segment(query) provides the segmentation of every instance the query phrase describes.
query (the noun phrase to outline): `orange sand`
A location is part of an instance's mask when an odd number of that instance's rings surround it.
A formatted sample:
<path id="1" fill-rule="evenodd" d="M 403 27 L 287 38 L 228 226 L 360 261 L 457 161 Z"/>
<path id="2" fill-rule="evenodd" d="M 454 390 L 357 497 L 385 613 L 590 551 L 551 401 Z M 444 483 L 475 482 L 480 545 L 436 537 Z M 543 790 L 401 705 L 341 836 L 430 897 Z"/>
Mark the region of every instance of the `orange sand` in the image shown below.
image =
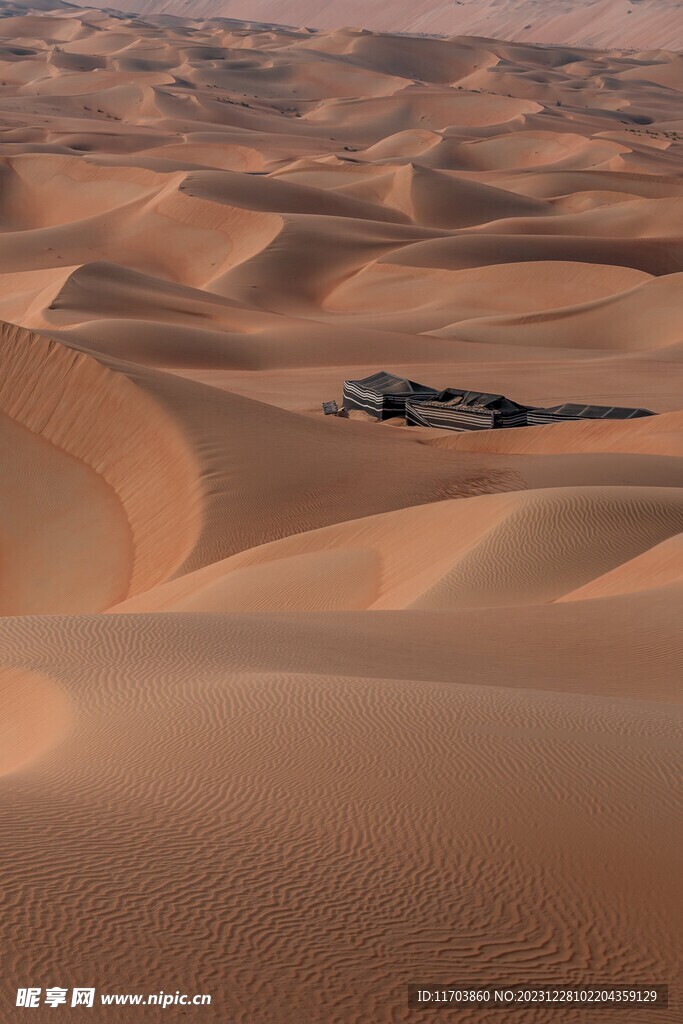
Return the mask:
<path id="1" fill-rule="evenodd" d="M 199 18 L 240 18 L 258 22 L 280 22 L 324 28 L 352 25 L 383 32 L 407 32 L 415 34 L 462 35 L 486 37 L 479 42 L 486 47 L 492 37 L 558 45 L 577 44 L 589 47 L 627 47 L 639 51 L 666 48 L 680 49 L 683 45 L 683 29 L 679 0 L 547 0 L 541 5 L 535 0 L 457 0 L 450 4 L 427 0 L 418 5 L 405 0 L 369 5 L 359 0 L 279 0 L 193 0 L 193 16 Z M 392 60 L 408 59 L 414 68 L 430 66 L 430 73 L 441 74 L 442 54 L 448 59 L 447 49 L 423 49 L 411 39 L 387 39 L 375 65 L 394 73 Z M 128 0 L 127 8 L 146 15 L 165 14 L 187 16 L 186 0 Z M 373 49 L 373 37 L 367 37 L 357 44 L 361 54 Z M 669 75 L 667 68 L 656 72 L 653 81 L 668 85 Z M 106 0 L 97 0 L 92 4 L 81 0 L 81 7 L 108 7 Z M 640 72 L 636 66 L 631 74 L 639 78 Z M 48 0 L 48 7 L 54 7 L 57 0 Z"/>
<path id="2" fill-rule="evenodd" d="M 3 942 L 7 1024 L 25 1020 L 12 986 L 97 985 L 99 992 L 208 992 L 214 1001 L 196 1014 L 211 1024 L 385 1024 L 427 1019 L 406 1007 L 407 983 L 670 983 L 669 1024 L 683 1021 L 675 975 L 680 939 L 677 803 L 683 578 L 683 68 L 680 55 L 654 47 L 682 45 L 679 8 L 668 0 L 582 5 L 552 0 L 543 28 L 527 3 L 360 7 L 291 1 L 277 16 L 297 24 L 393 17 L 387 28 L 475 33 L 486 38 L 419 39 L 346 29 L 322 32 L 224 20 L 247 11 L 235 1 L 200 0 L 195 23 L 158 14 L 186 8 L 136 0 L 145 17 L 42 3 L 7 3 L 0 26 L 0 645 Z M 659 416 L 623 422 L 582 422 L 464 434 L 321 416 L 320 402 L 341 396 L 341 381 L 386 368 L 432 385 L 501 391 L 522 402 L 550 405 L 569 400 L 651 407 Z M 597 1020 L 592 1010 L 515 1010 L 511 1023 Z M 658 1022 L 663 1016 L 642 1006 L 619 1011 L 623 1024 Z M 143 1011 L 96 1008 L 91 1020 L 143 1020 Z M 250 18 L 275 18 L 273 4 L 253 0 Z M 488 1024 L 494 1015 L 460 1010 L 458 1022 Z M 144 1021 L 171 1019 L 150 1005 Z"/>

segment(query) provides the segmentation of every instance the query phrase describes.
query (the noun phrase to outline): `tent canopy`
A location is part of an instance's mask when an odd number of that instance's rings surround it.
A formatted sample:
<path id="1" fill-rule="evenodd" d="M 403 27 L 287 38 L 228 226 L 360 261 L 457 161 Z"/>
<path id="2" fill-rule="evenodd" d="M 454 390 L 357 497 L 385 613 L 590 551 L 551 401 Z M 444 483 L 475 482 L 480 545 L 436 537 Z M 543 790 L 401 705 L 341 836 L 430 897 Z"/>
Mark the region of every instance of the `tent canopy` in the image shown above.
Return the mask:
<path id="1" fill-rule="evenodd" d="M 432 388 L 384 371 L 380 371 L 363 379 L 350 382 L 366 390 L 389 395 L 408 395 L 427 394 L 436 395 L 437 391 Z"/>
<path id="2" fill-rule="evenodd" d="M 627 419 L 645 416 L 654 415 L 652 411 L 642 408 L 630 408 L 610 406 L 602 406 L 573 403 L 563 403 L 557 406 L 541 410 L 559 417 L 563 416 L 580 419 Z"/>
<path id="3" fill-rule="evenodd" d="M 451 388 L 447 388 L 436 395 L 431 401 L 447 407 L 458 407 L 464 409 L 484 409 L 494 412 L 515 412 L 526 408 L 500 394 L 485 393 Z"/>

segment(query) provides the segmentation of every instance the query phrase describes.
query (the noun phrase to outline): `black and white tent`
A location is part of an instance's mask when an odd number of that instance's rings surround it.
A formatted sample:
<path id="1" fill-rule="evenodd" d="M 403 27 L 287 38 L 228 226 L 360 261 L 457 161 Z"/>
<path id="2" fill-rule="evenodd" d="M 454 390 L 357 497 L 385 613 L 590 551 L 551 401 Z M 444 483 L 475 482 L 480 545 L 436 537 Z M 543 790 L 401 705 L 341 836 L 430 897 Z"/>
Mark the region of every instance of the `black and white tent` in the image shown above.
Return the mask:
<path id="1" fill-rule="evenodd" d="M 650 410 L 639 408 L 628 408 L 609 406 L 601 406 L 572 403 L 564 403 L 558 406 L 547 408 L 537 408 L 528 411 L 528 425 L 538 425 L 564 421 L 589 419 L 624 420 L 654 415 Z"/>
<path id="2" fill-rule="evenodd" d="M 527 408 L 501 395 L 447 388 L 428 400 L 416 402 L 409 399 L 406 403 L 406 422 L 411 425 L 462 431 L 522 426 L 527 424 Z"/>
<path id="3" fill-rule="evenodd" d="M 380 371 L 366 378 L 356 381 L 346 380 L 343 387 L 343 405 L 346 410 L 360 410 L 379 420 L 405 415 L 406 403 L 409 398 L 417 404 L 423 400 L 435 396 L 438 392 L 434 389 L 384 371 Z"/>

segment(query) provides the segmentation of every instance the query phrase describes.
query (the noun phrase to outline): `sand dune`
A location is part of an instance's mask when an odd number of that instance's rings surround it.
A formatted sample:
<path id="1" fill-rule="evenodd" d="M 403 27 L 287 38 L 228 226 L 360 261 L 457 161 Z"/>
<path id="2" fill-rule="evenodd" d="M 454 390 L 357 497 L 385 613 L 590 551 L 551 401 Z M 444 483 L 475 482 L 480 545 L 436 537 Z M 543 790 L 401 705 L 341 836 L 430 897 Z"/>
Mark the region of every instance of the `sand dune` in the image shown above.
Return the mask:
<path id="1" fill-rule="evenodd" d="M 357 617 L 345 621 L 345 642 L 335 676 L 320 674 L 340 636 L 327 618 L 235 618 L 171 615 L 45 620 L 41 632 L 27 632 L 24 619 L 8 619 L 3 649 L 39 663 L 48 657 L 79 716 L 68 738 L 29 773 L 17 774 L 5 797 L 19 828 L 18 857 L 2 865 L 10 886 L 20 885 L 27 866 L 39 887 L 28 892 L 7 922 L 17 963 L 32 956 L 43 887 L 58 887 L 50 912 L 60 925 L 63 984 L 76 984 L 85 972 L 104 990 L 157 988 L 175 991 L 179 974 L 189 992 L 213 991 L 216 1001 L 206 1016 L 253 1020 L 253 999 L 260 1000 L 259 1020 L 315 1019 L 362 1020 L 368 1007 L 364 991 L 402 991 L 413 973 L 437 969 L 450 976 L 485 969 L 510 984 L 524 968 L 542 982 L 585 979 L 587 952 L 615 973 L 646 961 L 654 979 L 670 977 L 676 930 L 665 875 L 674 869 L 671 807 L 662 790 L 675 743 L 670 707 L 575 694 L 540 694 L 528 689 L 532 664 L 513 670 L 507 661 L 482 686 L 480 652 L 461 653 L 459 682 L 452 682 L 452 617 L 442 627 L 441 670 L 417 655 L 439 646 L 434 623 L 425 630 L 421 612 L 407 648 L 395 640 L 406 624 L 384 619 L 369 633 Z M 563 659 L 545 623 L 537 623 L 548 670 Z M 274 634 L 282 646 L 279 672 L 267 667 Z M 104 683 L 96 689 L 84 682 L 83 658 Z M 384 995 L 372 1012 L 382 1022 L 393 1017 Z M 665 646 L 660 643 L 652 675 L 662 682 Z M 600 900 L 594 897 L 596 863 L 615 866 L 600 876 Z M 335 949 L 335 972 L 327 971 L 321 950 Z M 233 963 L 229 993 L 224 988 L 225 955 Z M 152 927 L 156 940 L 143 946 L 134 938 Z M 48 845 L 45 826 L 59 830 L 60 844 Z M 172 874 L 173 896 L 169 896 L 159 865 Z M 226 780 L 215 800 L 206 783 Z M 112 949 L 108 922 L 116 921 L 118 942 Z M 477 619 L 458 623 L 471 636 Z M 639 1011 L 638 1020 L 655 1020 L 657 1012 Z M 656 966 L 648 958 L 665 938 Z M 425 771 L 425 762 L 441 766 L 438 775 Z"/>
<path id="2" fill-rule="evenodd" d="M 415 223 L 429 227 L 454 229 L 468 227 L 481 223 L 483 217 L 496 219 L 496 209 L 501 217 L 529 215 L 546 215 L 552 212 L 541 202 L 520 197 L 486 186 L 451 177 L 423 166 L 410 164 L 388 175 L 355 185 L 345 186 L 344 193 L 348 196 L 353 188 L 354 195 L 377 195 L 385 205 L 401 211 Z"/>
<path id="3" fill-rule="evenodd" d="M 567 347 L 571 344 L 594 349 L 627 351 L 671 346 L 680 342 L 680 325 L 683 308 L 683 274 L 673 274 L 655 280 L 640 283 L 615 295 L 572 306 L 534 313 L 521 317 L 490 317 L 463 321 L 442 329 L 447 335 L 480 342 L 501 342 L 513 346 L 517 344 Z"/>
<path id="4" fill-rule="evenodd" d="M 625 243 L 623 239 L 605 238 L 586 238 L 574 236 L 499 235 L 461 233 L 445 238 L 439 238 L 415 243 L 385 257 L 382 262 L 450 269 L 466 269 L 475 267 L 524 262 L 553 260 L 603 266 L 625 266 L 657 276 L 680 272 L 683 267 L 683 239 L 674 239 L 665 245 L 657 238 L 630 239 Z"/>
<path id="5" fill-rule="evenodd" d="M 683 572 L 683 538 L 678 534 L 667 539 L 646 552 L 559 599 L 564 601 L 592 599 L 627 593 L 641 589 L 664 587 L 680 583 Z"/>
<path id="6" fill-rule="evenodd" d="M 517 483 L 516 474 L 494 460 L 422 450 L 389 432 L 372 439 L 363 429 L 347 430 L 342 422 L 319 423 L 236 395 L 113 360 L 106 366 L 83 353 L 5 324 L 3 358 L 7 373 L 0 403 L 11 424 L 29 429 L 29 440 L 44 439 L 58 451 L 76 458 L 83 472 L 89 467 L 111 487 L 110 503 L 131 530 L 136 563 L 130 570 L 129 594 L 136 593 L 152 573 L 158 577 L 195 567 L 275 538 L 390 509 L 455 496 L 507 489 Z M 251 450 L 240 442 L 246 432 L 263 448 L 263 457 L 255 468 Z M 96 574 L 96 586 L 105 584 L 100 570 L 87 559 L 85 569 Z M 316 487 L 304 486 L 312 465 L 316 466 Z M 68 403 L 71 415 L 58 417 L 54 409 Z M 356 489 L 345 486 L 351 477 L 357 481 Z M 19 385 L 25 378 L 31 380 L 31 389 Z M 101 600 L 84 608 L 101 608 Z M 25 529 L 23 505 L 19 524 Z M 107 535 L 107 524 L 95 527 Z M 88 602 L 85 590 L 78 599 Z"/>
<path id="7" fill-rule="evenodd" d="M 197 472 L 186 440 L 165 414 L 123 375 L 110 373 L 95 360 L 6 324 L 1 335 L 3 372 L 0 406 L 3 416 L 3 462 L 15 485 L 8 488 L 8 509 L 3 545 L 19 562 L 3 579 L 4 614 L 88 610 L 109 604 L 113 593 L 133 593 L 172 573 L 191 549 L 196 535 Z M 31 487 L 21 481 L 28 468 L 36 479 Z M 146 460 L 154 458 L 153 476 Z"/>
<path id="8" fill-rule="evenodd" d="M 428 7 L 252 1 L 242 23 L 240 0 L 197 0 L 191 22 L 175 0 L 129 0 L 140 15 L 44 0 L 7 0 L 0 19 L 0 780 L 6 985 L 96 985 L 99 992 L 212 994 L 200 1016 L 214 1024 L 381 1024 L 418 1019 L 405 1003 L 407 983 L 670 984 L 669 1023 L 682 1021 L 675 957 L 680 941 L 677 883 L 683 508 L 683 285 L 681 56 L 676 3 L 554 0 L 543 7 L 484 0 Z M 572 402 L 647 407 L 657 416 L 460 433 L 322 415 L 321 402 L 341 397 L 342 383 L 382 368 L 431 385 L 501 393 L 533 406 Z M 585 1022 L 595 1013 L 574 1005 L 561 1010 L 517 1009 L 513 1020 Z M 449 33 L 437 39 L 338 27 L 340 22 Z M 637 1004 L 619 1011 L 628 1024 L 661 1021 L 663 1012 Z M 106 1010 L 96 1004 L 93 1020 L 142 1018 L 143 1010 Z M 11 999 L 0 1020 L 18 1024 L 26 1015 Z M 458 1020 L 488 1023 L 487 1011 L 460 1009 Z M 146 1004 L 145 1020 L 168 1020 L 168 1010 Z"/>
<path id="9" fill-rule="evenodd" d="M 610 563 L 612 570 L 668 537 L 679 533 L 683 524 L 683 500 L 676 489 L 562 488 L 555 491 L 535 491 L 469 498 L 390 513 L 303 534 L 254 549 L 150 591 L 117 607 L 115 611 L 293 611 L 420 608 L 438 609 L 542 603 L 577 589 L 576 582 L 601 577 Z"/>
<path id="10" fill-rule="evenodd" d="M 605 321 L 615 298 L 631 292 L 650 280 L 645 274 L 631 269 L 605 266 L 588 268 L 585 264 L 557 261 L 504 264 L 455 271 L 401 266 L 380 260 L 365 266 L 326 297 L 324 308 L 337 314 L 372 316 L 372 325 L 399 329 L 402 324 L 409 329 L 470 341 L 514 345 L 516 337 L 509 338 L 506 330 L 517 325 L 524 328 L 524 337 L 518 339 L 521 345 L 534 345 L 540 329 L 529 328 L 531 324 L 546 324 L 546 333 L 538 343 L 549 349 L 557 337 L 557 344 L 569 349 L 579 333 L 573 324 L 570 339 L 558 329 L 558 320 L 581 315 L 585 308 L 606 308 Z M 587 338 L 594 348 L 612 348 L 595 329 Z M 678 297 L 679 291 L 676 280 L 666 279 L 671 295 Z M 673 312 L 670 337 L 676 339 L 677 321 Z M 501 312 L 496 318 L 477 315 L 498 308 Z M 633 323 L 633 332 L 641 339 L 638 321 Z M 494 323 L 497 331 L 487 334 L 487 325 Z M 551 341 L 546 335 L 555 330 Z"/>
<path id="11" fill-rule="evenodd" d="M 426 440 L 431 445 L 459 450 L 500 452 L 541 455 L 546 454 L 563 454 L 569 452 L 608 452 L 623 453 L 638 452 L 681 457 L 683 453 L 683 414 L 669 413 L 653 418 L 646 418 L 628 422 L 610 422 L 590 421 L 552 424 L 523 431 L 504 430 L 474 434 L 449 434 Z"/>
<path id="12" fill-rule="evenodd" d="M 604 47 L 629 47 L 638 49 L 680 48 L 683 44 L 679 19 L 679 9 L 675 0 L 636 0 L 627 4 L 611 0 L 590 0 L 586 6 L 574 0 L 556 0 L 545 6 L 541 17 L 534 0 L 480 0 L 476 3 L 460 1 L 453 7 L 431 2 L 418 8 L 402 0 L 388 7 L 369 8 L 355 0 L 346 0 L 341 8 L 330 0 L 290 0 L 284 7 L 269 0 L 255 0 L 250 5 L 243 0 L 198 0 L 193 12 L 195 17 L 242 18 L 264 22 L 279 21 L 329 28 L 344 24 L 382 31 L 420 33 L 440 33 L 482 36 L 556 44 L 575 44 Z M 128 9 L 147 14 L 187 15 L 181 0 L 129 0 Z M 389 39 L 386 52 L 410 56 L 410 50 Z M 105 6 L 104 0 L 87 6 Z"/>

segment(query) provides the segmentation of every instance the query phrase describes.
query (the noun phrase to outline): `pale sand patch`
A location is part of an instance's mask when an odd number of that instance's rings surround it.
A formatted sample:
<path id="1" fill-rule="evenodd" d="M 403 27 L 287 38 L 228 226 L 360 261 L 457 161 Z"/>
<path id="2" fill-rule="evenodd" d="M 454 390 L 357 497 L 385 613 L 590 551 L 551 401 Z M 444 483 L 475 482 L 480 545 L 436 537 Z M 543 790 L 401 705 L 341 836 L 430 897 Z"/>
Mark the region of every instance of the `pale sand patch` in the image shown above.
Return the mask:
<path id="1" fill-rule="evenodd" d="M 72 713 L 67 693 L 43 674 L 16 668 L 0 667 L 0 776 L 6 775 L 33 763 L 61 741 L 68 733 L 72 720 Z"/>

